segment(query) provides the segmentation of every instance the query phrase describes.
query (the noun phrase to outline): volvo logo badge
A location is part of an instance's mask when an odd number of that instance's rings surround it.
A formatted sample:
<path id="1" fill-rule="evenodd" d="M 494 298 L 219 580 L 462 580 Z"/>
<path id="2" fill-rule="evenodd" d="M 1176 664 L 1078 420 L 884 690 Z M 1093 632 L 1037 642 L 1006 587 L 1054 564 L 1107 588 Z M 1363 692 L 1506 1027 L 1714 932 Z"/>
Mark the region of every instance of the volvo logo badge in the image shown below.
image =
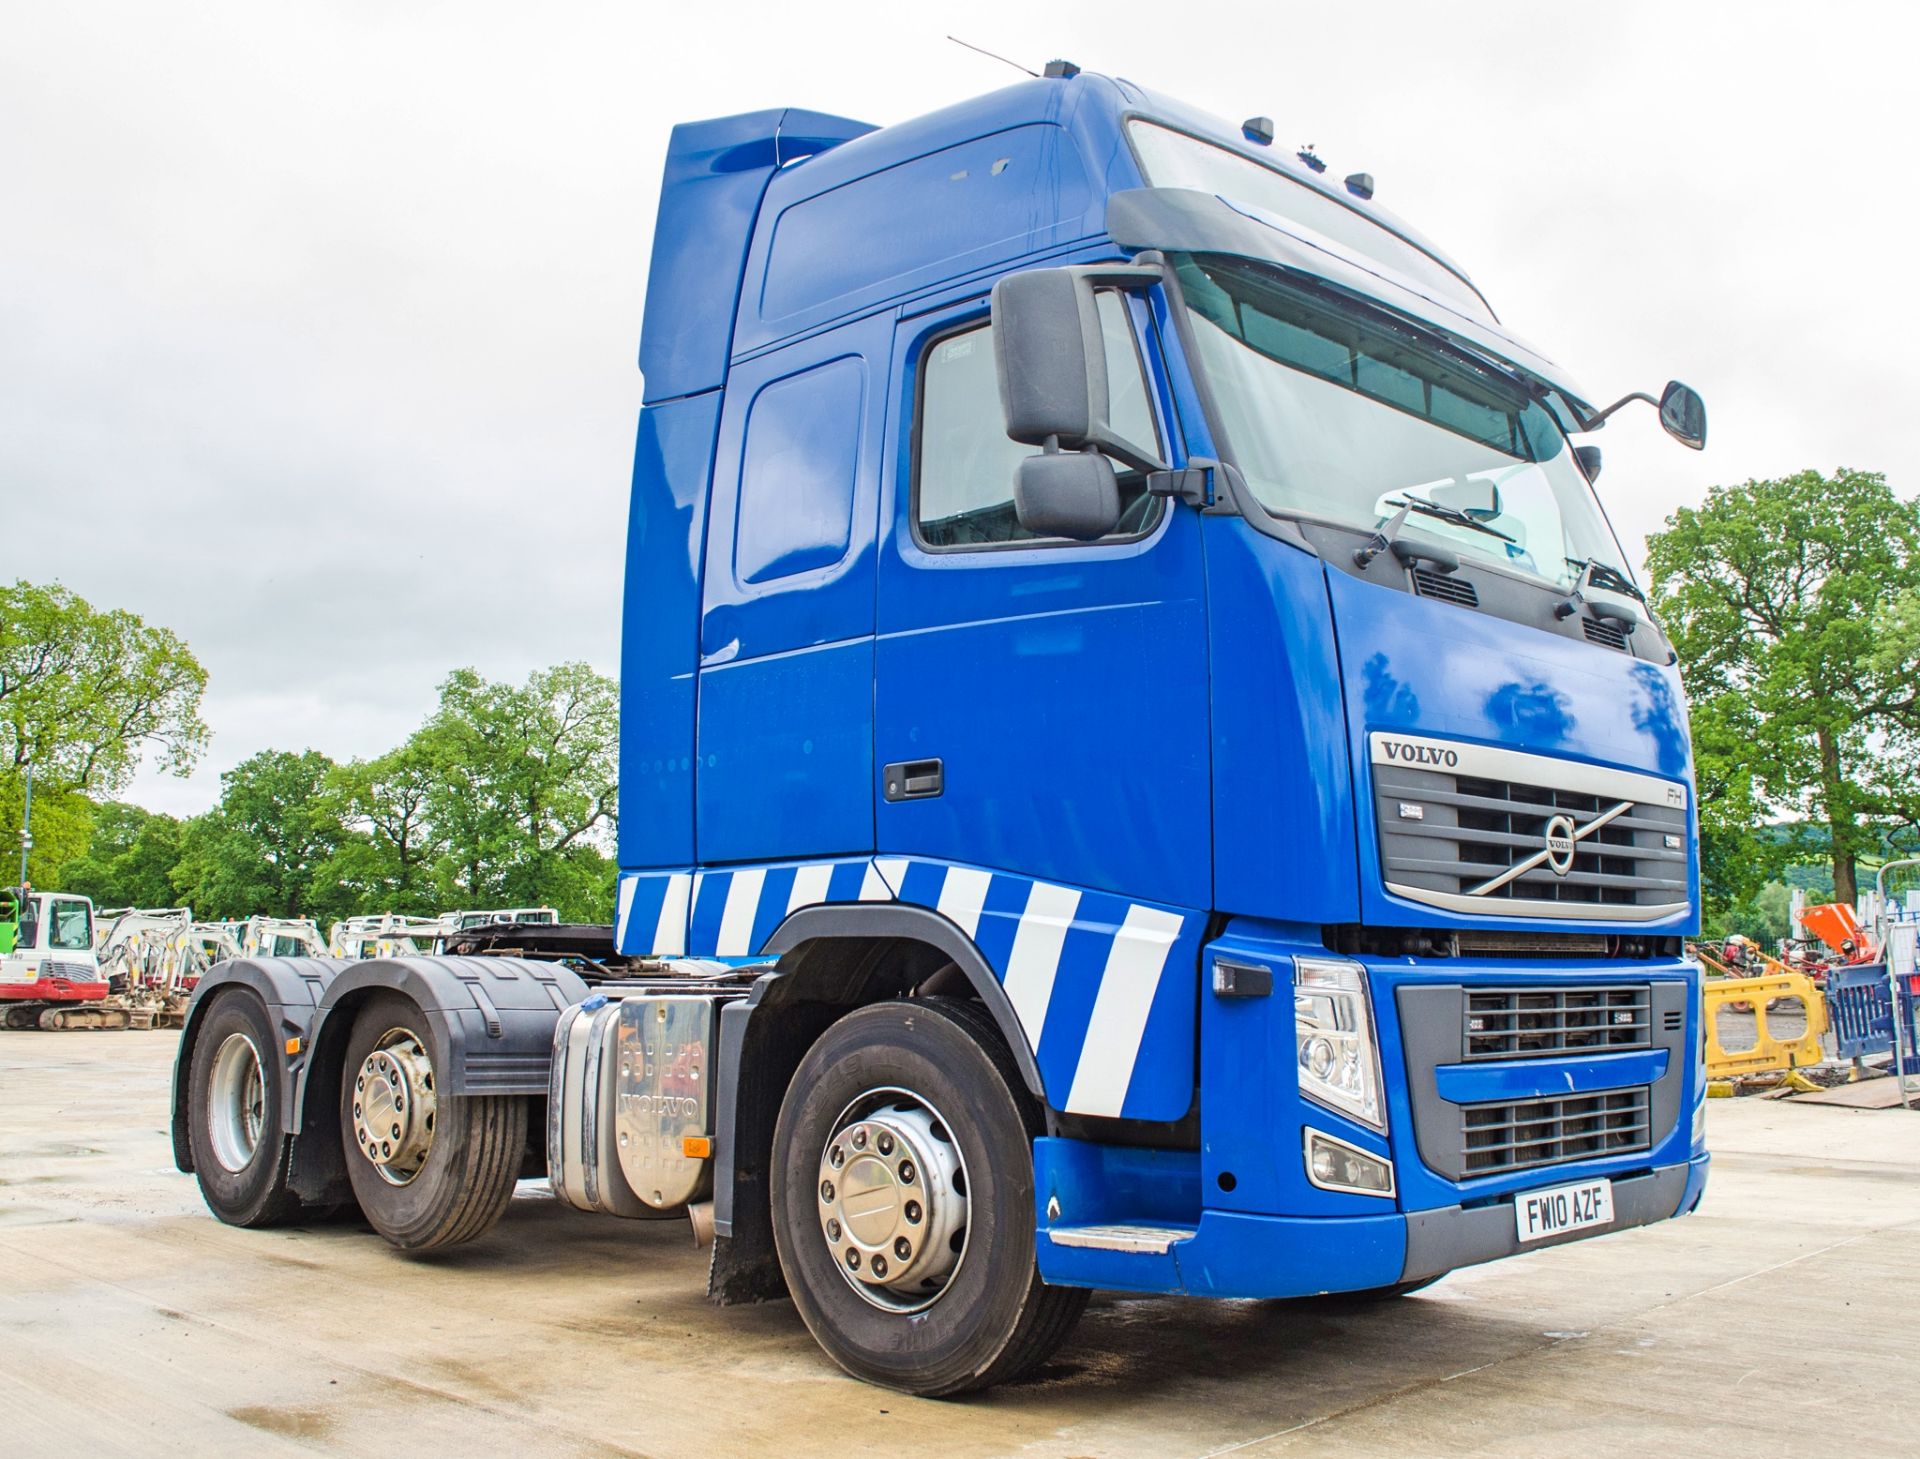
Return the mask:
<path id="1" fill-rule="evenodd" d="M 1572 870 L 1575 861 L 1576 841 L 1576 827 L 1571 817 L 1557 814 L 1548 821 L 1545 830 L 1547 864 L 1557 876 L 1564 877 Z"/>

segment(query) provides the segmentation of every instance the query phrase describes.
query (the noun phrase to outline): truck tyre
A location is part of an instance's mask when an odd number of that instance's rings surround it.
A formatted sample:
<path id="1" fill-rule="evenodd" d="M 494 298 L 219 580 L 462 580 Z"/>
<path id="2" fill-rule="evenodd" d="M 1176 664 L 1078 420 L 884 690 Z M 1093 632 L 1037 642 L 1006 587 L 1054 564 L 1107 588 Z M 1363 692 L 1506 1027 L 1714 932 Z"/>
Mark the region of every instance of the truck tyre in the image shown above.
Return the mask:
<path id="1" fill-rule="evenodd" d="M 787 1283 L 806 1326 L 831 1357 L 855 1377 L 921 1396 L 949 1396 L 1011 1379 L 1042 1363 L 1064 1341 L 1087 1303 L 1087 1291 L 1045 1285 L 1037 1269 L 1031 1141 L 1043 1126 L 994 1024 L 974 1002 L 942 998 L 880 1003 L 850 1013 L 829 1028 L 802 1059 L 785 1096 L 776 1127 L 771 1189 L 776 1247 Z"/>
<path id="2" fill-rule="evenodd" d="M 396 993 L 381 992 L 360 1009 L 350 1034 L 343 1070 L 340 1117 L 346 1165 L 353 1190 L 365 1219 L 391 1244 L 404 1251 L 425 1251 L 473 1240 L 489 1230 L 510 1201 L 526 1143 L 525 1099 L 511 1096 L 450 1096 L 438 1092 L 429 1025 L 416 1003 Z"/>
<path id="3" fill-rule="evenodd" d="M 274 1025 L 266 1007 L 250 992 L 235 990 L 217 996 L 196 1035 L 189 1078 L 189 1140 L 196 1178 L 207 1205 L 221 1221 L 253 1229 L 287 1224 L 301 1216 L 301 1203 L 287 1186 L 292 1139 L 285 1134 Z"/>

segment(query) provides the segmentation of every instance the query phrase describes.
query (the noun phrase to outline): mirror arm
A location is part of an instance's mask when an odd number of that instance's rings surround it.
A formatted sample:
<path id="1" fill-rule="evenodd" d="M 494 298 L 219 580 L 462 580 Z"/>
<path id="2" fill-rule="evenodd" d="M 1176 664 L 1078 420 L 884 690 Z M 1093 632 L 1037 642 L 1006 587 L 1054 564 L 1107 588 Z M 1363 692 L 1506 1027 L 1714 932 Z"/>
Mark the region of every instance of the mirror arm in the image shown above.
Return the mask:
<path id="1" fill-rule="evenodd" d="M 1593 430 L 1625 405 L 1637 401 L 1643 401 L 1658 408 L 1662 403 L 1659 398 L 1645 392 L 1632 392 L 1594 415 L 1588 417 L 1583 424 L 1583 430 Z"/>

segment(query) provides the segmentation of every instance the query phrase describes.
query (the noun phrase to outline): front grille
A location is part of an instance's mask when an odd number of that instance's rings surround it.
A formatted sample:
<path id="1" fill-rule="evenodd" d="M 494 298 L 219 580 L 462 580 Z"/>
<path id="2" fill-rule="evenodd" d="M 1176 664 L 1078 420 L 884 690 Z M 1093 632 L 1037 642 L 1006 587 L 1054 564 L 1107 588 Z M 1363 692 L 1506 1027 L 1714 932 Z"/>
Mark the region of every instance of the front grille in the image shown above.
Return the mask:
<path id="1" fill-rule="evenodd" d="M 1501 988 L 1469 991 L 1464 1014 L 1463 1049 L 1466 1060 L 1539 1057 L 1577 1052 L 1604 1052 L 1645 1048 L 1650 1042 L 1649 986 L 1643 985 L 1600 988 Z"/>
<path id="2" fill-rule="evenodd" d="M 1613 940 L 1606 934 L 1584 933 L 1523 932 L 1484 928 L 1465 928 L 1455 934 L 1455 946 L 1460 955 L 1534 958 L 1551 956 L 1593 958 L 1609 956 L 1613 951 Z"/>
<path id="3" fill-rule="evenodd" d="M 1589 917 L 1610 920 L 1650 920 L 1671 915 L 1687 905 L 1687 816 L 1685 788 L 1651 776 L 1584 765 L 1517 751 L 1376 733 L 1372 738 L 1376 812 L 1384 879 L 1397 894 L 1459 912 L 1499 916 Z"/>
<path id="4" fill-rule="evenodd" d="M 1588 642 L 1624 652 L 1628 646 L 1628 633 L 1625 626 L 1615 621 L 1583 618 L 1583 631 Z"/>
<path id="5" fill-rule="evenodd" d="M 1457 577 L 1417 568 L 1412 574 L 1416 594 L 1468 607 L 1477 607 L 1477 591 L 1472 583 Z"/>
<path id="6" fill-rule="evenodd" d="M 1650 1149 L 1649 1087 L 1641 1086 L 1589 1095 L 1569 1095 L 1520 1101 L 1471 1105 L 1461 1107 L 1466 1175 L 1479 1177 L 1580 1160 Z"/>

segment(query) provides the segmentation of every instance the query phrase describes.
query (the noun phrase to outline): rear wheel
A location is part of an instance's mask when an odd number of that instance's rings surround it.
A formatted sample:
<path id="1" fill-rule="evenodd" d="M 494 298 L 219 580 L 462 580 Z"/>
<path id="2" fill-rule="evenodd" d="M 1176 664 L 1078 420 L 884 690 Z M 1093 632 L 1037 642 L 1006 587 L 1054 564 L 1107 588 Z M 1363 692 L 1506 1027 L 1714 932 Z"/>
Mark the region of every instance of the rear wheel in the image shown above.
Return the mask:
<path id="1" fill-rule="evenodd" d="M 284 1133 L 274 1027 L 265 1006 L 251 993 L 237 990 L 223 994 L 210 1009 L 196 1037 L 189 1080 L 189 1138 L 197 1181 L 208 1206 L 223 1222 L 244 1227 L 265 1227 L 289 1223 L 301 1213 L 301 1204 L 287 1186 L 290 1140 Z"/>
<path id="2" fill-rule="evenodd" d="M 804 1057 L 786 1095 L 776 1129 L 772 1192 L 776 1243 L 784 1275 L 803 1319 L 828 1354 L 856 1377 L 916 1394 L 942 1397 L 1007 1381 L 1041 1363 L 1063 1342 L 1088 1301 L 1086 1291 L 1046 1286 L 1036 1269 L 1031 1140 L 1040 1130 L 1039 1117 L 994 1026 L 977 1005 L 956 999 L 876 1004 L 848 1015 L 830 1028 Z"/>
<path id="3" fill-rule="evenodd" d="M 525 1147 L 526 1101 L 514 1096 L 450 1096 L 440 1092 L 441 1076 L 433 1062 L 431 1032 L 418 1005 L 395 993 L 381 993 L 364 1006 L 355 1020 L 344 1064 L 340 1116 L 348 1175 L 363 1215 L 384 1238 L 402 1250 L 423 1251 L 473 1240 L 488 1231 L 509 1203 Z"/>

